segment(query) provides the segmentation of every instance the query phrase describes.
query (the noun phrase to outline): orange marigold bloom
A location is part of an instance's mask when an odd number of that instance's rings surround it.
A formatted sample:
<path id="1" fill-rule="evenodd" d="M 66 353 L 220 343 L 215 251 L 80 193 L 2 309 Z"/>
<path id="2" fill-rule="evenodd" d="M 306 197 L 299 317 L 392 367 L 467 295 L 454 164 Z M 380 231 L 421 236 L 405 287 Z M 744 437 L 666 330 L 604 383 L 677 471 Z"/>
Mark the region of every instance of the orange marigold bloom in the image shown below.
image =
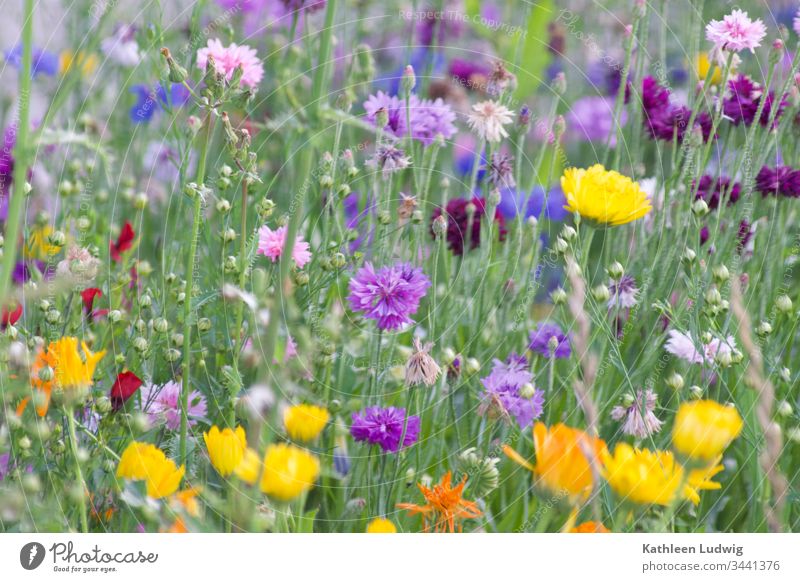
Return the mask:
<path id="1" fill-rule="evenodd" d="M 438 533 L 448 531 L 453 534 L 458 526 L 458 532 L 464 528 L 460 522 L 464 519 L 472 519 L 480 517 L 482 513 L 475 502 L 462 499 L 462 493 L 467 480 L 467 474 L 456 487 L 451 487 L 451 472 L 448 471 L 442 479 L 441 483 L 429 488 L 418 482 L 418 486 L 427 503 L 423 505 L 404 503 L 397 504 L 397 508 L 406 510 L 412 514 L 421 514 L 423 519 L 423 527 L 426 532 L 432 530 Z"/>
<path id="2" fill-rule="evenodd" d="M 559 423 L 548 429 L 543 423 L 537 422 L 533 429 L 533 436 L 536 461 L 535 467 L 507 444 L 502 448 L 509 458 L 536 474 L 538 485 L 557 495 L 566 494 L 574 501 L 586 499 L 592 491 L 594 483 L 593 463 L 599 472 L 601 454 L 607 450 L 605 442 L 582 431 Z"/>
<path id="3" fill-rule="evenodd" d="M 589 521 L 580 524 L 570 529 L 568 533 L 611 533 L 601 522 Z"/>
<path id="4" fill-rule="evenodd" d="M 48 367 L 52 371 L 55 367 L 56 363 L 54 355 L 39 348 L 31 368 L 30 375 L 30 383 L 33 388 L 37 390 L 42 398 L 36 403 L 36 411 L 39 416 L 45 416 L 49 408 L 51 393 L 53 385 L 52 372 L 50 375 L 50 379 L 44 380 L 40 377 L 40 372 Z M 26 397 L 20 402 L 16 412 L 18 416 L 22 414 L 26 408 L 30 398 Z"/>

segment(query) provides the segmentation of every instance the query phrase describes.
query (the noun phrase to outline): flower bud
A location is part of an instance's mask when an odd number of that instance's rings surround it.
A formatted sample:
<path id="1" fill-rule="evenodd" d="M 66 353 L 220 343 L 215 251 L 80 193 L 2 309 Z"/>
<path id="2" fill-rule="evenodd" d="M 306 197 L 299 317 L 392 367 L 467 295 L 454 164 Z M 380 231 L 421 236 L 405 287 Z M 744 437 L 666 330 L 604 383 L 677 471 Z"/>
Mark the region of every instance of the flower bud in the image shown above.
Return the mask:
<path id="1" fill-rule="evenodd" d="M 567 298 L 567 294 L 563 289 L 559 287 L 554 290 L 550 295 L 552 301 L 554 305 L 561 305 L 566 303 Z"/>
<path id="2" fill-rule="evenodd" d="M 479 372 L 481 367 L 479 362 L 476 358 L 472 357 L 466 360 L 465 365 L 465 372 L 470 375 Z"/>
<path id="3" fill-rule="evenodd" d="M 610 291 L 608 287 L 604 284 L 600 284 L 592 289 L 592 295 L 597 302 L 606 302 L 610 297 Z"/>
<path id="4" fill-rule="evenodd" d="M 692 211 L 696 216 L 701 217 L 706 216 L 709 212 L 709 207 L 705 200 L 699 197 L 692 205 Z"/>
<path id="5" fill-rule="evenodd" d="M 758 335 L 763 337 L 768 335 L 772 333 L 773 329 L 770 323 L 766 321 L 761 321 L 755 330 Z"/>
<path id="6" fill-rule="evenodd" d="M 519 392 L 520 397 L 527 399 L 533 398 L 536 392 L 536 390 L 533 384 L 529 382 L 527 382 L 520 387 Z"/>
<path id="7" fill-rule="evenodd" d="M 66 243 L 66 236 L 63 231 L 57 230 L 48 235 L 48 240 L 49 244 L 58 247 L 63 247 Z"/>
<path id="8" fill-rule="evenodd" d="M 624 267 L 618 262 L 616 261 L 607 267 L 607 273 L 612 280 L 617 281 L 621 279 L 624 274 Z"/>
<path id="9" fill-rule="evenodd" d="M 198 320 L 197 327 L 200 332 L 205 332 L 210 330 L 212 326 L 212 321 L 208 318 L 202 318 Z"/>
<path id="10" fill-rule="evenodd" d="M 793 407 L 788 401 L 784 400 L 778 404 L 777 409 L 777 415 L 783 417 L 787 417 L 791 416 L 793 412 Z"/>
<path id="11" fill-rule="evenodd" d="M 153 322 L 153 327 L 155 331 L 161 333 L 165 333 L 169 328 L 169 322 L 164 318 L 158 318 Z"/>
<path id="12" fill-rule="evenodd" d="M 432 231 L 435 237 L 438 239 L 445 235 L 448 227 L 447 220 L 442 214 L 433 220 L 432 227 Z"/>
<path id="13" fill-rule="evenodd" d="M 711 305 L 718 305 L 722 302 L 722 298 L 719 291 L 716 287 L 712 287 L 705 292 L 705 301 Z"/>
<path id="14" fill-rule="evenodd" d="M 712 268 L 712 274 L 715 280 L 720 283 L 727 281 L 730 277 L 730 273 L 725 265 L 720 265 Z"/>
<path id="15" fill-rule="evenodd" d="M 692 385 L 689 389 L 690 398 L 698 400 L 703 397 L 703 390 L 700 386 Z"/>
<path id="16" fill-rule="evenodd" d="M 149 346 L 147 340 L 141 336 L 137 336 L 133 341 L 133 347 L 139 352 L 141 353 L 146 352 Z"/>
<path id="17" fill-rule="evenodd" d="M 667 386 L 676 391 L 681 390 L 684 386 L 684 379 L 681 375 L 674 371 L 670 376 L 668 376 L 665 382 Z"/>
<path id="18" fill-rule="evenodd" d="M 776 299 L 775 304 L 776 308 L 782 313 L 787 314 L 791 312 L 793 307 L 792 301 L 788 295 L 782 294 Z"/>
<path id="19" fill-rule="evenodd" d="M 686 247 L 682 256 L 683 260 L 691 264 L 692 262 L 693 264 L 696 259 L 696 255 L 695 251 L 687 247 L 687 249 Z"/>
<path id="20" fill-rule="evenodd" d="M 402 77 L 401 82 L 401 87 L 404 94 L 409 94 L 414 88 L 416 84 L 416 78 L 414 68 L 410 64 L 405 67 Z"/>

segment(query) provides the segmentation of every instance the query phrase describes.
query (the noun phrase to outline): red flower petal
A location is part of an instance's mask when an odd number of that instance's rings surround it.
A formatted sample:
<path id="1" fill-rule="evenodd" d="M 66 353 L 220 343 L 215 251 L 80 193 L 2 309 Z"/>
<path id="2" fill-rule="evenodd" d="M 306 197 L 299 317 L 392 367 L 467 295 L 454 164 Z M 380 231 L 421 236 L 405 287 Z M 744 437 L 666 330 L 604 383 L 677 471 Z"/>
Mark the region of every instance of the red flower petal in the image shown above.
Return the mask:
<path id="1" fill-rule="evenodd" d="M 99 288 L 88 288 L 80 292 L 83 302 L 85 312 L 88 314 L 92 313 L 93 309 L 93 303 L 95 298 L 104 296 L 102 292 Z"/>
<path id="2" fill-rule="evenodd" d="M 130 249 L 135 238 L 135 233 L 130 223 L 126 221 L 116 242 L 110 242 L 110 256 L 115 262 L 119 262 L 121 259 L 121 253 L 122 253 Z"/>
<path id="3" fill-rule="evenodd" d="M 4 328 L 10 325 L 14 325 L 20 318 L 22 314 L 23 310 L 22 304 L 18 304 L 13 311 L 9 311 L 7 307 L 2 307 L 2 312 L 0 316 L 0 327 Z"/>
<path id="4" fill-rule="evenodd" d="M 110 391 L 110 398 L 112 402 L 112 406 L 114 410 L 119 410 L 126 401 L 139 389 L 142 384 L 142 380 L 136 376 L 133 372 L 127 371 L 119 373 Z"/>

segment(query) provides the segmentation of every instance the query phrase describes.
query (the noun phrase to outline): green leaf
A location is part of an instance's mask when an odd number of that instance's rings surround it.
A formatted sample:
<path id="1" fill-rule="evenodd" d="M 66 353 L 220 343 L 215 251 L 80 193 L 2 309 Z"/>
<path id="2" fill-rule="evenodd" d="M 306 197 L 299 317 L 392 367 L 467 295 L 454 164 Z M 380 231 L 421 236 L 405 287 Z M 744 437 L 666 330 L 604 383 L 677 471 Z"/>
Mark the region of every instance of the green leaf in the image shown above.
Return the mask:
<path id="1" fill-rule="evenodd" d="M 549 64 L 552 56 L 548 49 L 548 26 L 555 16 L 554 5 L 554 0 L 539 0 L 536 4 L 532 5 L 526 28 L 525 36 L 522 40 L 523 46 L 520 55 L 519 68 L 516 72 L 518 85 L 515 95 L 515 99 L 522 100 L 529 96 L 536 90 L 543 80 L 545 69 Z M 516 42 L 513 42 L 510 54 L 506 55 L 507 60 L 514 62 L 516 47 Z M 517 37 L 523 33 L 516 33 Z"/>
<path id="2" fill-rule="evenodd" d="M 297 524 L 296 533 L 313 533 L 313 528 L 315 519 L 318 512 L 318 508 L 315 508 L 299 517 Z"/>

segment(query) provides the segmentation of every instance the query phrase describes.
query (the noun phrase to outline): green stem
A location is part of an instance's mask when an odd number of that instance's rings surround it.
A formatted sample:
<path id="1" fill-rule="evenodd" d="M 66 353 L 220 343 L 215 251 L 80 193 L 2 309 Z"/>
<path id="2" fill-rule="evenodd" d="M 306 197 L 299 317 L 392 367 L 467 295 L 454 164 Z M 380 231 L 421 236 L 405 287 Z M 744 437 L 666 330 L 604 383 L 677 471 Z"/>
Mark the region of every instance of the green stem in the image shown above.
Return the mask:
<path id="1" fill-rule="evenodd" d="M 28 143 L 32 68 L 33 24 L 34 0 L 25 0 L 22 37 L 23 49 L 22 66 L 19 71 L 19 115 L 16 125 L 17 132 L 14 153 L 13 189 L 10 194 L 8 216 L 4 235 L 6 247 L 4 251 L 0 276 L 0 301 L 4 301 L 9 289 L 12 273 L 15 263 L 22 216 L 29 162 L 29 155 L 30 144 Z"/>
<path id="2" fill-rule="evenodd" d="M 319 59 L 313 80 L 312 87 L 312 103 L 315 110 L 319 110 L 321 106 L 320 100 L 322 97 L 324 89 L 328 79 L 327 71 L 328 69 L 328 61 L 331 55 L 333 22 L 337 6 L 337 0 L 328 0 L 327 5 L 324 26 L 321 32 L 319 55 Z M 292 239 L 287 238 L 287 241 Z"/>
<path id="3" fill-rule="evenodd" d="M 86 498 L 87 490 L 82 471 L 78 454 L 77 439 L 75 425 L 74 410 L 71 406 L 65 409 L 67 417 L 71 452 L 75 462 L 75 477 L 81 489 L 79 505 L 80 513 L 81 531 L 88 534 L 88 524 Z"/>
<path id="4" fill-rule="evenodd" d="M 248 237 L 247 222 L 248 184 L 245 178 L 242 183 L 242 199 L 239 256 L 239 289 L 243 292 L 246 284 L 247 269 L 246 250 Z M 232 363 L 236 375 L 238 378 L 238 372 L 239 356 L 245 340 L 242 331 L 244 312 L 244 302 L 240 301 L 237 305 L 236 318 L 234 330 L 234 348 L 232 356 Z M 235 395 L 230 393 L 228 404 L 226 418 L 229 426 L 233 429 L 236 423 L 235 414 Z"/>
<path id="5" fill-rule="evenodd" d="M 191 315 L 199 231 L 202 216 L 202 197 L 199 193 L 195 195 L 190 247 L 186 269 L 187 275 L 184 308 L 184 352 L 182 370 L 180 440 L 179 445 L 181 464 L 185 465 L 187 461 L 188 421 L 188 404 L 191 387 L 190 375 L 191 371 L 191 346 L 192 320 Z M 211 137 L 214 117 L 210 114 L 206 116 L 200 159 L 196 179 L 197 187 L 202 187 L 204 181 L 208 148 Z"/>

